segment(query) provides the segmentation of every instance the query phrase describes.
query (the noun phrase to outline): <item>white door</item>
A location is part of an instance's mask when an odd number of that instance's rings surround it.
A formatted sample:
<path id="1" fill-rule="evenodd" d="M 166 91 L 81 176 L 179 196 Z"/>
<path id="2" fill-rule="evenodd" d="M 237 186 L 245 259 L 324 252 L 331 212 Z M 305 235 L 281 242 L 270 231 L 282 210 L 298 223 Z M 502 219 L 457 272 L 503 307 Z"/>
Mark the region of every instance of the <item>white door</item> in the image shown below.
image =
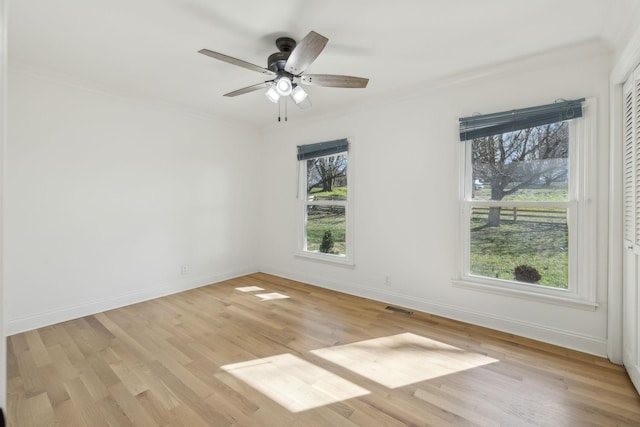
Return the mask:
<path id="1" fill-rule="evenodd" d="M 640 66 L 624 85 L 623 94 L 624 105 L 623 140 L 624 147 L 623 156 L 624 225 L 623 294 L 623 329 L 622 333 L 623 345 L 623 362 L 636 388 L 640 391 L 640 358 L 639 353 L 640 331 L 639 323 L 640 299 L 639 285 L 640 281 Z"/>

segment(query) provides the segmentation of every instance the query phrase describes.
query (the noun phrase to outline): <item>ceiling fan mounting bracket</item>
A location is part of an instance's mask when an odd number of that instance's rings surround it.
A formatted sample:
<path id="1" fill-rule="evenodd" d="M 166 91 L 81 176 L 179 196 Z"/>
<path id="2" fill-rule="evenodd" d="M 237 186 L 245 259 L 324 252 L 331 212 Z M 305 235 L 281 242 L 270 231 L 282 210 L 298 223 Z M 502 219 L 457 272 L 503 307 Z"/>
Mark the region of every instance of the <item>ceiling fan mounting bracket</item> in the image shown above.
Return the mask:
<path id="1" fill-rule="evenodd" d="M 281 37 L 275 40 L 275 42 L 276 46 L 280 52 L 291 52 L 295 48 L 297 44 L 295 40 L 289 37 Z"/>

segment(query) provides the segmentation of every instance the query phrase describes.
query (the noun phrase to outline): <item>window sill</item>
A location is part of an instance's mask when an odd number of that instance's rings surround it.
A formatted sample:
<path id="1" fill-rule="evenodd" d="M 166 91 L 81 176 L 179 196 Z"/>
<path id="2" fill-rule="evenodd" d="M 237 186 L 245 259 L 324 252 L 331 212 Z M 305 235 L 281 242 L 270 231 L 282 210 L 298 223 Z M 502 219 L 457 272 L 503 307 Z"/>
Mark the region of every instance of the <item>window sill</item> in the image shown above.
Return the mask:
<path id="1" fill-rule="evenodd" d="M 295 253 L 295 257 L 297 258 L 314 261 L 351 268 L 356 267 L 352 259 L 345 256 L 335 255 L 330 255 L 317 252 L 299 251 Z"/>
<path id="2" fill-rule="evenodd" d="M 595 311 L 600 305 L 596 302 L 577 298 L 573 298 L 539 293 L 520 289 L 505 288 L 500 286 L 474 282 L 469 280 L 457 279 L 453 279 L 452 283 L 454 287 L 463 288 L 478 291 L 519 298 L 532 301 L 565 306 L 591 311 Z"/>

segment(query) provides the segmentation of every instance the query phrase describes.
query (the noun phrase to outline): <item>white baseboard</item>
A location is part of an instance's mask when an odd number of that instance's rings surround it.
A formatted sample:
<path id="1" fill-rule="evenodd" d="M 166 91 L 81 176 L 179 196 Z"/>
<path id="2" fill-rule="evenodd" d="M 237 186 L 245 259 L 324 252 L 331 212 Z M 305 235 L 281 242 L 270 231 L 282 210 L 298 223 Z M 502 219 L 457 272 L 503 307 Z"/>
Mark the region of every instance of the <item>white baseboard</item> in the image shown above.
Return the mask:
<path id="1" fill-rule="evenodd" d="M 261 271 L 266 273 L 365 298 L 396 305 L 431 314 L 528 338 L 591 354 L 607 358 L 607 340 L 597 337 L 580 334 L 569 331 L 491 314 L 478 311 L 473 311 L 450 305 L 435 302 L 391 292 L 367 288 L 357 284 L 341 282 L 337 283 L 329 281 L 323 278 L 262 266 Z"/>
<path id="2" fill-rule="evenodd" d="M 189 290 L 257 272 L 256 268 L 228 271 L 170 283 L 165 283 L 142 290 L 102 300 L 88 301 L 82 304 L 65 307 L 22 318 L 7 319 L 6 328 L 7 336 L 66 321 L 106 311 Z"/>

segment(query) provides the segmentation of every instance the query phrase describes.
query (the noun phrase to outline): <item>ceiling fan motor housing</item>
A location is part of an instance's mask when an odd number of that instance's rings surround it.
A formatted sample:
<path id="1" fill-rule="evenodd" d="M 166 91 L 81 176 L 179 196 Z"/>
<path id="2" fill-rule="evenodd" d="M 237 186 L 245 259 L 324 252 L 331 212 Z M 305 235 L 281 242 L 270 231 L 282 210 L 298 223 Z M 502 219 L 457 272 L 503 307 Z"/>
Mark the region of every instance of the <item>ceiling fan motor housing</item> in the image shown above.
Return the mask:
<path id="1" fill-rule="evenodd" d="M 276 52 L 278 53 L 271 54 L 268 58 L 268 69 L 276 73 L 284 72 L 284 68 L 288 58 L 291 52 Z"/>

